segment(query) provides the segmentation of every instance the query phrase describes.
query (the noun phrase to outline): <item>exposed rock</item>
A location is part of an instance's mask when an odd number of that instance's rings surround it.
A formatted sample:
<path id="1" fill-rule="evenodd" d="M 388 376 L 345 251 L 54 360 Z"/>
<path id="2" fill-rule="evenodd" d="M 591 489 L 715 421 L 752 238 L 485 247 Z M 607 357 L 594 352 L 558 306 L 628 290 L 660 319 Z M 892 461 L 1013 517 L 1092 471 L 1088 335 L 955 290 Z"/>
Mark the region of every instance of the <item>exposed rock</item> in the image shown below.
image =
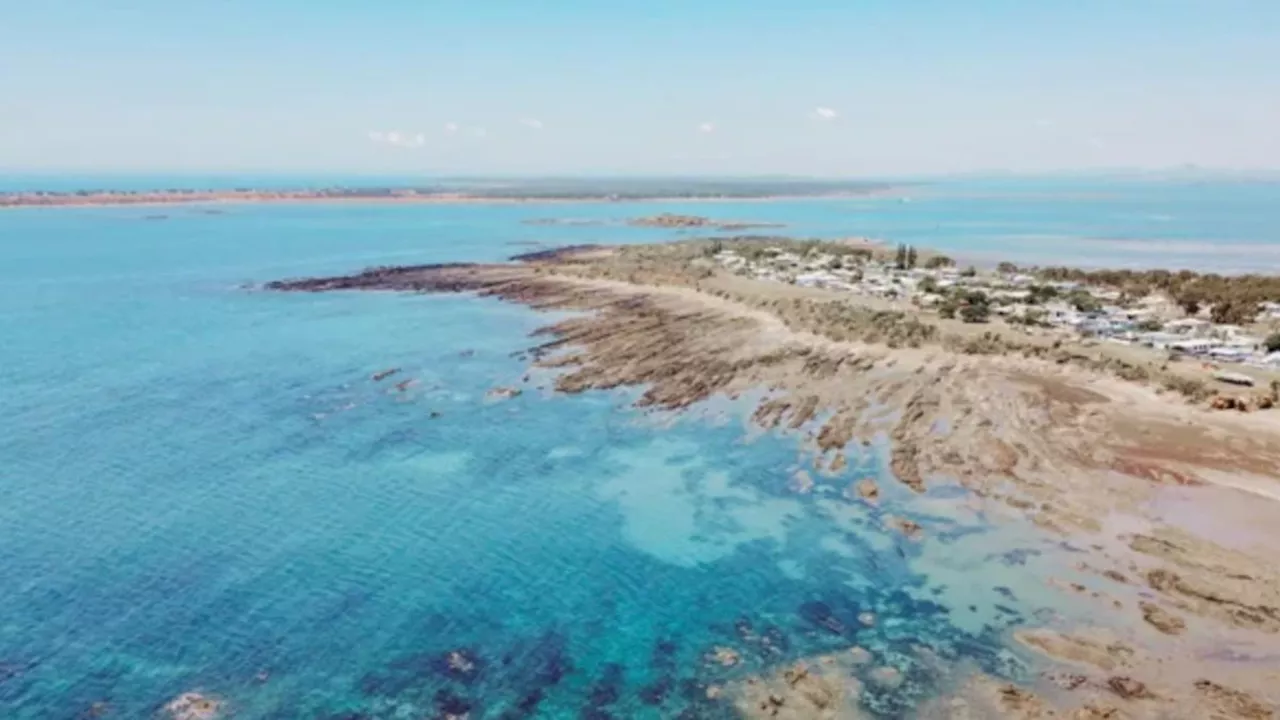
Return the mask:
<path id="1" fill-rule="evenodd" d="M 862 717 L 857 703 L 860 687 L 847 666 L 821 664 L 814 666 L 798 663 L 763 678 L 751 678 L 734 684 L 732 692 L 736 709 L 744 718 L 785 718 L 797 720 L 808 720 L 814 718 L 845 718 L 854 719 Z"/>
<path id="2" fill-rule="evenodd" d="M 1152 696 L 1145 684 L 1132 678 L 1125 676 L 1113 676 L 1108 681 L 1108 687 L 1116 694 L 1125 699 L 1133 699 L 1148 698 Z"/>
<path id="3" fill-rule="evenodd" d="M 1027 646 L 1037 650 L 1054 659 L 1097 667 L 1103 670 L 1110 671 L 1128 663 L 1134 653 L 1132 649 L 1118 642 L 1108 643 L 1102 640 L 1078 635 L 1069 635 L 1046 629 L 1020 630 L 1014 634 L 1015 639 Z"/>
<path id="4" fill-rule="evenodd" d="M 1074 673 L 1059 673 L 1051 673 L 1046 676 L 1049 681 L 1059 688 L 1066 690 L 1074 690 L 1084 685 L 1088 682 L 1088 677 L 1082 674 Z"/>
<path id="5" fill-rule="evenodd" d="M 858 665 L 865 664 L 871 661 L 872 657 L 871 653 L 867 650 L 859 646 L 853 646 L 849 651 L 851 657 L 850 660 L 853 664 Z"/>
<path id="6" fill-rule="evenodd" d="M 880 493 L 879 487 L 873 479 L 869 478 L 864 478 L 851 486 L 848 494 L 852 497 L 859 497 L 871 503 L 875 503 L 879 499 Z"/>
<path id="7" fill-rule="evenodd" d="M 1071 720 L 1121 720 L 1122 716 L 1119 709 L 1095 703 L 1089 703 L 1072 712 L 1070 716 Z"/>
<path id="8" fill-rule="evenodd" d="M 1000 703 L 1005 710 L 1016 712 L 1039 712 L 1043 704 L 1035 694 L 1011 684 L 1007 684 L 999 688 L 998 693 Z"/>
<path id="9" fill-rule="evenodd" d="M 1248 694 L 1202 678 L 1193 685 L 1198 693 L 1220 713 L 1213 716 L 1214 720 L 1267 720 L 1274 717 L 1274 711 Z"/>
<path id="10" fill-rule="evenodd" d="M 874 613 L 867 611 L 869 612 L 863 612 L 858 615 L 858 619 L 861 624 L 867 627 L 873 627 L 876 623 L 876 617 Z"/>
<path id="11" fill-rule="evenodd" d="M 808 667 L 803 663 L 798 663 L 785 669 L 783 675 L 784 679 L 788 685 L 794 687 L 809 676 L 809 672 Z"/>
<path id="12" fill-rule="evenodd" d="M 222 701 L 194 692 L 187 692 L 178 696 L 165 705 L 164 710 L 174 720 L 213 720 L 218 717 L 222 705 Z"/>
<path id="13" fill-rule="evenodd" d="M 1116 570 L 1108 569 L 1101 574 L 1105 577 L 1119 583 L 1126 584 L 1129 582 L 1126 576 Z"/>
<path id="14" fill-rule="evenodd" d="M 372 382 L 379 382 L 399 372 L 401 368 L 390 368 L 374 373 L 371 377 Z"/>
<path id="15" fill-rule="evenodd" d="M 706 698 L 710 700 L 716 700 L 722 695 L 722 688 L 717 685 L 709 685 L 705 691 Z"/>
<path id="16" fill-rule="evenodd" d="M 1153 603 L 1142 601 L 1139 605 L 1145 621 L 1163 633 L 1171 635 L 1181 634 L 1187 627 L 1184 620 Z"/>
<path id="17" fill-rule="evenodd" d="M 828 470 L 832 473 L 841 473 L 847 466 L 847 459 L 843 452 L 837 452 L 830 464 Z"/>
<path id="18" fill-rule="evenodd" d="M 725 647 L 716 647 L 711 654 L 711 659 L 722 666 L 729 667 L 739 664 L 741 657 L 737 651 L 731 648 Z"/>
<path id="19" fill-rule="evenodd" d="M 518 388 L 506 387 L 495 387 L 486 394 L 486 398 L 496 400 L 502 400 L 514 398 L 522 394 L 522 390 Z"/>
<path id="20" fill-rule="evenodd" d="M 923 536 L 923 529 L 919 524 L 912 520 L 900 517 L 891 516 L 885 520 L 890 526 L 896 529 L 908 538 L 913 540 L 918 539 Z"/>

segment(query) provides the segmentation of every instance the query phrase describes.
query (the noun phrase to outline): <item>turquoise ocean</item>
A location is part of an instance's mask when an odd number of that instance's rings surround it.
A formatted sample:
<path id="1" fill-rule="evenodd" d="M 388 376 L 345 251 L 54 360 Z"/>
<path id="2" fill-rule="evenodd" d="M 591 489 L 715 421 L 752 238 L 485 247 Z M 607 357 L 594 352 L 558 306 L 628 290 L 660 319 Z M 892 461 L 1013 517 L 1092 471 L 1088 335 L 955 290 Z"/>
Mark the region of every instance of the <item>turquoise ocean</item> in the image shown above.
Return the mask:
<path id="1" fill-rule="evenodd" d="M 832 237 L 856 235 L 934 247 L 979 261 L 1182 266 L 1233 271 L 1280 268 L 1280 184 L 1003 181 L 940 184 L 875 198 L 706 203 L 447 205 L 304 204 L 0 210 L 0 717 L 18 719 L 93 717 L 149 718 L 177 694 L 194 690 L 219 699 L 234 718 L 554 718 L 727 717 L 727 704 L 707 699 L 706 688 L 858 644 L 906 679 L 896 688 L 868 683 L 866 708 L 882 717 L 904 717 L 947 682 L 936 661 L 1017 679 L 1034 673 L 1034 661 L 1009 646 L 1009 629 L 1073 612 L 1027 570 L 1070 551 L 1013 521 L 992 522 L 941 477 L 925 497 L 910 497 L 891 480 L 883 443 L 853 451 L 849 470 L 799 495 L 788 481 L 805 464 L 800 435 L 752 431 L 742 405 L 718 400 L 680 416 L 636 411 L 634 390 L 557 396 L 519 355 L 555 316 L 476 297 L 379 294 L 284 295 L 260 292 L 255 285 L 277 278 L 348 272 L 372 265 L 502 259 L 542 245 L 675 239 L 680 234 L 612 225 L 530 225 L 530 219 L 614 220 L 665 211 L 788 223 L 785 234 Z M 887 497 L 875 509 L 844 497 L 850 481 L 878 477 Z M 883 527 L 886 514 L 913 517 L 925 527 L 925 540 L 912 542 Z M 743 662 L 729 667 L 707 659 L 717 646 L 737 649 Z M 521 396 L 499 402 L 485 397 L 494 386 L 521 386 Z M 400 372 L 379 383 L 370 376 L 391 367 Z"/>

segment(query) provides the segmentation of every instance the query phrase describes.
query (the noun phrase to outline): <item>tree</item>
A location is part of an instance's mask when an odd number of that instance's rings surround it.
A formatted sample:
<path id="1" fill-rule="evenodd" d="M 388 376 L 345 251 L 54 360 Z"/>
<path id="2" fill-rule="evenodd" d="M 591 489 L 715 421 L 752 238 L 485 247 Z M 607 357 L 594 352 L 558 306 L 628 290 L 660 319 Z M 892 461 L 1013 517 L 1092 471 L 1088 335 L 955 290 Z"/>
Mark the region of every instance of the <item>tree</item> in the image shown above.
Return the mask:
<path id="1" fill-rule="evenodd" d="M 1087 313 L 1100 311 L 1101 307 L 1101 302 L 1085 289 L 1075 289 L 1068 295 L 1067 300 L 1077 311 Z"/>
<path id="2" fill-rule="evenodd" d="M 918 290 L 923 293 L 935 294 L 939 292 L 939 288 L 936 281 L 933 277 L 924 277 L 917 286 Z"/>
<path id="3" fill-rule="evenodd" d="M 962 320 L 967 323 L 980 323 L 985 322 L 989 319 L 990 311 L 989 306 L 985 304 L 966 303 L 960 308 L 959 313 Z"/>
<path id="4" fill-rule="evenodd" d="M 912 246 L 908 246 L 906 253 L 906 268 L 912 268 L 916 267 L 918 256 L 917 250 Z"/>
<path id="5" fill-rule="evenodd" d="M 961 275 L 965 277 L 973 277 L 977 275 L 977 271 L 975 267 L 970 266 L 961 272 Z"/>
<path id="6" fill-rule="evenodd" d="M 948 267 L 953 267 L 955 264 L 954 260 L 947 256 L 943 255 L 934 255 L 925 260 L 924 265 L 925 269 L 938 269 Z"/>
<path id="7" fill-rule="evenodd" d="M 1268 336 L 1264 342 L 1264 346 L 1268 353 L 1280 352 L 1280 332 L 1276 332 Z"/>
<path id="8" fill-rule="evenodd" d="M 1018 272 L 1019 268 L 1014 263 L 1006 261 L 1002 261 L 997 266 L 997 271 L 1003 274 L 1014 274 Z"/>
<path id="9" fill-rule="evenodd" d="M 1034 285 L 1029 288 L 1028 304 L 1042 304 L 1057 297 L 1059 294 L 1057 288 L 1051 285 Z"/>
<path id="10" fill-rule="evenodd" d="M 895 267 L 900 270 L 906 270 L 907 254 L 907 249 L 905 245 L 899 244 L 896 249 L 895 262 Z"/>
<path id="11" fill-rule="evenodd" d="M 1243 325 L 1254 321 L 1258 313 L 1258 305 L 1252 302 L 1237 300 L 1224 300 L 1214 304 L 1210 311 L 1211 320 L 1215 323 L 1222 324 Z"/>
<path id="12" fill-rule="evenodd" d="M 1188 316 L 1194 316 L 1199 313 L 1203 300 L 1202 294 L 1196 289 L 1187 287 L 1183 287 L 1173 293 L 1173 298 Z"/>

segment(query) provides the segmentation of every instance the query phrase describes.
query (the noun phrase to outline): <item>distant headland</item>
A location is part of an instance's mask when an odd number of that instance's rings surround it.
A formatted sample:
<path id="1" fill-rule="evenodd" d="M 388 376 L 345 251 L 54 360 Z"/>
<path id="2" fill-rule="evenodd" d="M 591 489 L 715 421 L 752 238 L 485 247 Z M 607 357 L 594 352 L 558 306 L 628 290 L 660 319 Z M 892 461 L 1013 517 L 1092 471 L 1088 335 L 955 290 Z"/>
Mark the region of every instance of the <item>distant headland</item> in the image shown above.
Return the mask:
<path id="1" fill-rule="evenodd" d="M 0 192 L 0 207 L 154 205 L 222 203 L 329 202 L 420 203 L 495 203 L 677 201 L 752 200 L 861 196 L 888 192 L 896 186 L 874 182 L 787 180 L 730 180 L 720 181 L 684 180 L 538 181 L 534 180 L 503 184 L 445 183 L 415 187 L 402 186 L 265 188 L 247 187 L 225 188 L 161 188 L 142 190 L 91 188 L 72 190 L 31 189 Z"/>

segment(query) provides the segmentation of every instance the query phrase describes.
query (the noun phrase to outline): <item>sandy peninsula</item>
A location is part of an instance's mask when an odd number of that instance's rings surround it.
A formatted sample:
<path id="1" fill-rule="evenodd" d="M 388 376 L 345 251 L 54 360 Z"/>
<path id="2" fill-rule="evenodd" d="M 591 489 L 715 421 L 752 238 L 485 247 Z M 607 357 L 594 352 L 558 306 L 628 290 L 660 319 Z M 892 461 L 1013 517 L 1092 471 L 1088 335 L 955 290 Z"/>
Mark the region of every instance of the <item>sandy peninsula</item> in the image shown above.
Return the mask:
<path id="1" fill-rule="evenodd" d="M 1167 354 L 1044 332 L 984 317 L 962 306 L 955 316 L 897 301 L 743 276 L 716 259 L 731 243 L 701 240 L 652 246 L 570 248 L 531 254 L 509 264 L 462 264 L 377 268 L 347 276 L 272 282 L 268 290 L 298 292 L 373 290 L 476 293 L 535 308 L 586 311 L 546 327 L 529 355 L 536 366 L 558 369 L 556 388 L 565 393 L 630 386 L 645 387 L 638 405 L 678 411 L 717 395 L 761 397 L 752 418 L 758 426 L 800 432 L 814 472 L 840 476 L 854 447 L 888 438 L 896 481 L 919 493 L 944 480 L 962 484 L 990 517 L 1027 520 L 1070 549 L 1088 582 L 1045 580 L 1092 610 L 1088 624 L 1044 623 L 1017 631 L 1016 642 L 1058 669 L 1019 687 L 975 671 L 955 679 L 953 695 L 921 710 L 923 718 L 1272 718 L 1280 695 L 1280 539 L 1280 412 L 1272 409 L 1263 377 L 1248 388 L 1218 382 L 1196 363 L 1171 362 Z M 859 717 L 842 657 L 813 660 L 718 691 L 746 717 Z M 849 256 L 848 247 L 884 252 L 866 245 L 809 244 L 791 250 Z M 848 478 L 850 495 L 875 502 L 877 486 L 868 479 Z"/>
<path id="2" fill-rule="evenodd" d="M 157 189 L 130 191 L 111 189 L 87 189 L 72 191 L 29 190 L 0 192 L 0 208 L 37 207 L 155 206 L 192 204 L 299 203 L 454 204 L 498 204 L 668 201 L 672 202 L 763 201 L 787 199 L 854 197 L 891 192 L 892 186 L 874 183 L 829 181 L 753 183 L 738 181 L 718 183 L 675 180 L 671 181 L 597 183 L 530 181 L 478 187 L 461 183 L 444 183 L 419 187 L 236 188 L 232 189 Z M 700 225 L 694 217 L 672 215 L 652 220 L 653 227 L 692 227 Z M 740 225 L 737 229 L 761 226 L 753 223 Z"/>

